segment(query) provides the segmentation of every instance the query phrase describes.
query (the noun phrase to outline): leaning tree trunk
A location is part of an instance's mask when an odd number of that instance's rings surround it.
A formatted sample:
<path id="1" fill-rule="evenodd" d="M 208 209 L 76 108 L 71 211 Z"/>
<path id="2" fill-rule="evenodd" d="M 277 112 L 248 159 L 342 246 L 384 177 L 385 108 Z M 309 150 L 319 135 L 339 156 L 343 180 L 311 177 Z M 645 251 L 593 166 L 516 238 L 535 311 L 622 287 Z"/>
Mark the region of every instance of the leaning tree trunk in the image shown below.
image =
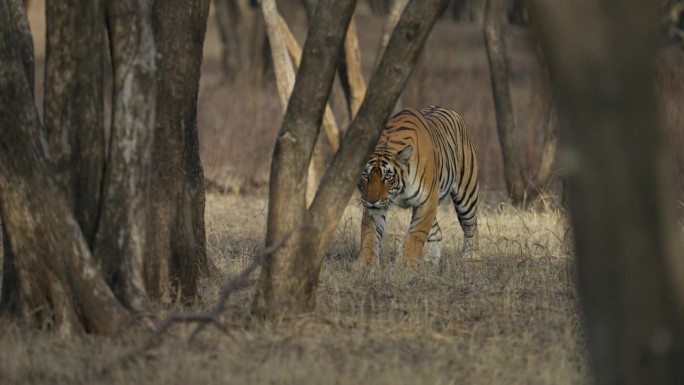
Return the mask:
<path id="1" fill-rule="evenodd" d="M 365 95 L 366 87 L 361 68 L 361 58 L 357 31 L 354 16 L 352 18 L 345 36 L 344 47 L 344 54 L 340 60 L 340 64 L 338 69 L 341 83 L 345 96 L 350 115 L 350 122 L 355 117 L 362 102 Z M 303 0 L 309 20 L 312 20 L 318 0 Z"/>
<path id="2" fill-rule="evenodd" d="M 28 24 L 22 3 L 18 0 L 0 2 L 0 76 L 0 126 L 4 128 L 0 141 L 0 209 L 11 253 L 5 255 L 5 264 L 13 267 L 8 271 L 3 271 L 3 290 L 0 311 L 4 319 L 19 320 L 28 327 L 52 327 L 65 336 L 86 331 L 102 333 L 115 333 L 128 315 L 107 285 L 99 271 L 53 172 L 54 166 L 47 151 L 46 141 L 33 99 L 33 54 Z M 51 251 L 46 259 L 46 250 Z"/>
<path id="3" fill-rule="evenodd" d="M 347 104 L 350 121 L 354 119 L 365 95 L 366 87 L 361 68 L 361 57 L 354 17 L 352 16 L 344 39 L 344 53 L 341 57 L 338 66 L 339 79 Z M 331 109 L 326 107 L 323 123 L 323 127 L 331 147 L 326 146 L 320 134 L 314 149 L 307 182 L 307 203 L 311 202 L 330 160 L 339 147 L 339 142 L 345 133 L 338 128 Z M 318 0 L 303 0 L 310 23 L 313 18 Z M 295 57 L 295 62 L 299 61 Z"/>
<path id="4" fill-rule="evenodd" d="M 413 1 L 408 5 L 391 38 L 383 58 L 370 83 L 367 94 L 357 116 L 324 177 L 311 207 L 307 210 L 305 205 L 306 165 L 310 158 L 323 115 L 324 107 L 330 91 L 345 30 L 356 3 L 352 0 L 323 0 L 316 11 L 305 46 L 298 78 L 294 88 L 277 142 L 272 163 L 266 243 L 270 246 L 294 232 L 283 247 L 264 260 L 252 311 L 270 316 L 310 311 L 315 308 L 315 292 L 325 249 L 350 198 L 356 181 L 381 132 L 382 127 L 407 79 L 430 30 L 447 5 L 448 0 Z"/>
<path id="5" fill-rule="evenodd" d="M 322 177 L 332 156 L 339 149 L 340 132 L 333 111 L 327 103 L 325 109 L 322 126 L 323 132 L 319 133 L 312 157 L 309 166 L 307 181 L 307 190 L 306 195 L 307 206 L 311 203 L 320 183 Z M 267 29 L 275 31 L 269 33 L 279 33 L 284 39 L 285 43 L 294 63 L 294 70 L 291 65 L 283 69 L 276 67 L 284 62 L 289 62 L 289 60 L 274 60 L 274 66 L 276 69 L 276 76 L 286 71 L 292 75 L 285 81 L 292 81 L 291 85 L 278 80 L 278 86 L 291 90 L 294 85 L 294 75 L 301 63 L 301 49 L 299 45 L 283 17 L 278 17 L 279 25 L 271 25 L 271 19 L 276 19 L 269 16 L 265 20 Z M 284 116 L 288 102 L 288 99 L 281 99 L 281 111 Z M 274 51 L 273 54 L 279 56 L 288 57 L 287 52 L 278 52 Z M 275 10 L 275 4 L 270 9 Z M 272 12 L 267 9 L 266 12 Z"/>
<path id="6" fill-rule="evenodd" d="M 208 15 L 209 0 L 158 0 L 154 2 L 152 16 L 155 41 L 160 59 L 157 64 L 157 110 L 150 186 L 149 227 L 155 231 L 148 233 L 145 266 L 145 279 L 148 292 L 151 298 L 169 300 L 172 294 L 169 282 L 173 282 L 173 289 L 186 300 L 193 300 L 197 293 L 197 282 L 202 275 L 210 273 L 212 265 L 207 257 L 204 218 L 205 195 L 203 171 L 200 159 L 196 117 L 197 101 L 204 34 Z"/>
<path id="7" fill-rule="evenodd" d="M 551 77 L 562 118 L 561 130 L 570 132 L 574 147 L 567 149 L 570 211 L 574 228 L 579 291 L 591 365 L 598 384 L 684 384 L 684 261 L 678 246 L 682 231 L 675 231 L 674 210 L 675 200 L 668 182 L 672 180 L 654 93 L 654 63 L 658 39 L 657 26 L 658 2 L 639 0 L 620 2 L 620 12 L 615 12 L 615 2 L 586 0 L 564 2 L 537 0 L 535 21 L 540 29 L 539 37 L 548 59 Z"/>

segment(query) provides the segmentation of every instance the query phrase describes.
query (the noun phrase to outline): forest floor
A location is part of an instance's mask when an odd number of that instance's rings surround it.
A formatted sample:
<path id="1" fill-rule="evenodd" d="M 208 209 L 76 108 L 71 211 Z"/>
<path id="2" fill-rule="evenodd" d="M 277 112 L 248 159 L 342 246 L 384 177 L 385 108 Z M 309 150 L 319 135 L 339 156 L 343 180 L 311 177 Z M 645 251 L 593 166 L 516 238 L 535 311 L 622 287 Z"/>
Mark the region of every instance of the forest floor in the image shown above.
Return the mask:
<path id="1" fill-rule="evenodd" d="M 406 210 L 393 210 L 387 219 L 390 226 L 383 246 L 381 267 L 375 271 L 358 271 L 353 264 L 357 254 L 361 213 L 357 203 L 351 203 L 326 254 L 317 295 L 317 311 L 298 318 L 265 323 L 250 317 L 250 305 L 258 274 L 258 270 L 229 298 L 228 307 L 221 320 L 230 333 L 224 334 L 210 326 L 189 343 L 194 324 L 175 324 L 150 348 L 125 360 L 120 359 L 144 345 L 153 332 L 137 329 L 117 338 L 89 336 L 77 341 L 64 341 L 49 333 L 27 335 L 14 330 L 0 336 L 0 384 L 216 384 L 221 383 L 256 384 L 582 384 L 590 383 L 574 282 L 571 232 L 563 210 L 554 205 L 526 211 L 505 204 L 482 207 L 479 224 L 482 261 L 464 261 L 459 253 L 463 236 L 452 208 L 440 207 L 439 219 L 443 225 L 445 266 L 442 270 L 422 265 L 417 271 L 398 268 L 391 261 L 401 248 L 410 216 Z M 202 283 L 202 296 L 195 310 L 205 310 L 215 303 L 221 283 L 239 274 L 262 248 L 268 202 L 263 194 L 248 196 L 209 194 L 206 213 L 208 252 L 224 275 Z M 174 304 L 161 311 L 158 320 L 181 308 Z"/>

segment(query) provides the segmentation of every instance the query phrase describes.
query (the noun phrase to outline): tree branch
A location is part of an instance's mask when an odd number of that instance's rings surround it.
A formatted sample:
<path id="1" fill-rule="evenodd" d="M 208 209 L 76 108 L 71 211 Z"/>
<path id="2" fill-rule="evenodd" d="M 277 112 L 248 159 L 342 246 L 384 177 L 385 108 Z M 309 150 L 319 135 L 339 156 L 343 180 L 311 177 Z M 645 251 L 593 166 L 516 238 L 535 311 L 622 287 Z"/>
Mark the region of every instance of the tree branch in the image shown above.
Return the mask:
<path id="1" fill-rule="evenodd" d="M 251 263 L 239 274 L 235 277 L 229 280 L 223 285 L 219 294 L 219 298 L 212 308 L 203 312 L 187 312 L 173 313 L 158 323 L 153 332 L 143 345 L 128 352 L 106 365 L 100 370 L 107 371 L 116 366 L 130 361 L 138 355 L 146 351 L 155 346 L 162 336 L 173 324 L 180 323 L 199 323 L 188 339 L 189 341 L 193 341 L 206 326 L 211 323 L 224 333 L 228 333 L 220 321 L 220 316 L 225 310 L 225 303 L 230 295 L 243 285 L 264 259 L 272 254 L 284 245 L 295 231 L 291 231 L 276 243 L 266 248 L 254 257 Z"/>

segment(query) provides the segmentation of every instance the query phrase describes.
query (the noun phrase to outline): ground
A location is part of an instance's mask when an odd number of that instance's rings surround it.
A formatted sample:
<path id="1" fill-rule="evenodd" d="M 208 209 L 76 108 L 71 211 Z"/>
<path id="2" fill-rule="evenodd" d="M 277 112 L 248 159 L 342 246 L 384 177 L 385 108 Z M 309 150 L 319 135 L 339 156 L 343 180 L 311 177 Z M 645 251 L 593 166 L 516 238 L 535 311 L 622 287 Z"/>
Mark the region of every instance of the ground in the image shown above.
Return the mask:
<path id="1" fill-rule="evenodd" d="M 27 335 L 15 330 L 0 337 L 0 382 L 8 384 L 78 383 L 119 384 L 142 383 L 148 384 L 227 383 L 252 384 L 276 383 L 281 384 L 357 383 L 392 384 L 586 384 L 589 380 L 574 280 L 571 232 L 563 210 L 554 204 L 534 210 L 521 210 L 505 204 L 483 207 L 480 214 L 481 262 L 460 259 L 461 232 L 452 209 L 441 206 L 446 264 L 442 271 L 426 265 L 415 271 L 396 267 L 391 261 L 400 248 L 408 224 L 409 212 L 395 208 L 389 215 L 390 228 L 383 246 L 383 262 L 377 271 L 369 272 L 352 268 L 358 249 L 361 212 L 354 198 L 339 227 L 325 259 L 318 291 L 316 312 L 294 319 L 265 324 L 250 317 L 249 307 L 258 271 L 232 296 L 222 320 L 229 332 L 226 336 L 210 326 L 194 342 L 187 342 L 193 327 L 183 324 L 173 326 L 153 347 L 122 362 L 120 358 L 143 345 L 151 333 L 147 330 L 129 331 L 120 338 L 86 337 L 79 341 L 63 341 L 50 334 Z M 267 202 L 262 193 L 251 196 L 209 195 L 206 210 L 208 253 L 226 275 L 202 282 L 202 299 L 197 309 L 204 309 L 214 304 L 220 284 L 239 273 L 263 246 Z"/>

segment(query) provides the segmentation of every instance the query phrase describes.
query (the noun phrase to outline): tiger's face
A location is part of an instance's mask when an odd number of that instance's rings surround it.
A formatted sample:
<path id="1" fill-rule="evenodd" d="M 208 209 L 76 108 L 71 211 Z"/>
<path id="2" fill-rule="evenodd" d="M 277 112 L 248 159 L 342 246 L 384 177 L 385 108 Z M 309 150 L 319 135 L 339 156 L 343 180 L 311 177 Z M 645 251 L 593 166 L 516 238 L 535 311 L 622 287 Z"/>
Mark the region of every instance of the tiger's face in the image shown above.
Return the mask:
<path id="1" fill-rule="evenodd" d="M 374 153 L 364 169 L 358 187 L 361 193 L 361 200 L 363 205 L 369 209 L 385 209 L 389 207 L 394 197 L 403 190 L 403 182 L 401 176 L 405 174 L 412 151 L 412 147 L 408 146 L 403 150 L 398 153 L 392 154 L 381 152 Z"/>

